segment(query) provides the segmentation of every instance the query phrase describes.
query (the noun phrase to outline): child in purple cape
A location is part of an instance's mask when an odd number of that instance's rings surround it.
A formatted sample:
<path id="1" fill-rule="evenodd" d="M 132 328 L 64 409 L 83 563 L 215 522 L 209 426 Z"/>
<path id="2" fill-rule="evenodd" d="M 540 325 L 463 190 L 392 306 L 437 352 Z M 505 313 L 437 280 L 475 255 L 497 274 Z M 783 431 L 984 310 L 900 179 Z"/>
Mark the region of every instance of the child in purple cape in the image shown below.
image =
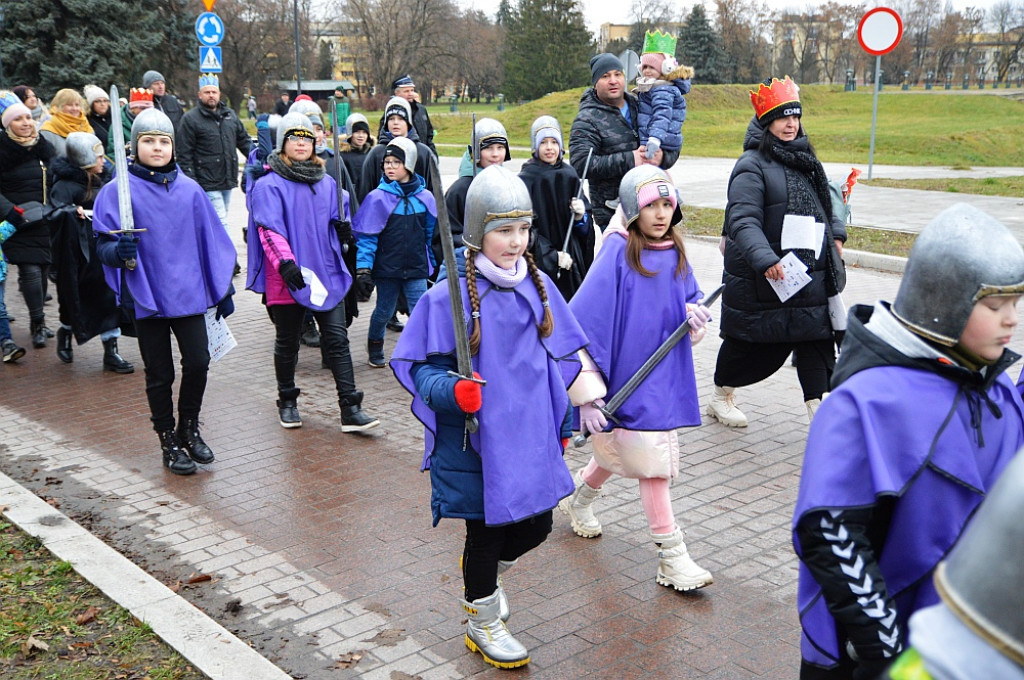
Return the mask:
<path id="1" fill-rule="evenodd" d="M 934 569 L 956 543 L 992 485 L 1024 442 L 1024 403 L 1005 370 L 1021 357 L 1007 348 L 1018 321 L 1016 306 L 1024 290 L 1024 251 L 1006 227 L 973 207 L 960 203 L 943 212 L 921 231 L 912 250 L 894 303 L 854 306 L 829 394 L 817 412 L 810 428 L 792 527 L 794 545 L 801 562 L 797 603 L 803 631 L 801 679 L 875 678 L 906 645 L 907 620 L 916 611 L 940 601 L 933 580 Z"/>
<path id="2" fill-rule="evenodd" d="M 274 366 L 278 389 L 279 422 L 283 428 L 301 428 L 302 422 L 296 405 L 300 391 L 295 384 L 295 370 L 306 311 L 311 310 L 320 329 L 324 357 L 334 376 L 339 402 L 343 432 L 361 432 L 379 425 L 379 420 L 366 415 L 361 409 L 363 393 L 356 390 L 346 324 L 344 299 L 353 281 L 343 260 L 342 245 L 351 239 L 347 192 L 343 195 L 345 215 L 338 215 L 338 187 L 325 170 L 324 160 L 314 155 L 315 132 L 307 115 L 289 112 L 279 123 L 275 151 L 265 159 L 271 171 L 250 186 L 250 207 L 254 228 L 248 232 L 248 289 L 264 294 L 275 327 Z"/>
<path id="3" fill-rule="evenodd" d="M 703 327 L 711 313 L 699 302 L 704 297 L 686 259 L 681 235 L 672 227 L 681 221 L 677 191 L 666 172 L 650 164 L 628 171 L 620 185 L 621 225 L 613 218 L 592 269 L 569 305 L 590 340 L 582 368 L 590 381 L 581 381 L 569 391 L 574 403 L 580 406 L 580 425 L 593 435 L 594 454 L 587 466 L 576 473 L 574 493 L 558 505 L 569 517 L 575 534 L 590 539 L 603 533 L 591 506 L 612 474 L 638 479 L 640 496 L 659 559 L 656 582 L 683 592 L 712 584 L 713 577 L 691 559 L 671 506 L 669 480 L 678 474 L 679 443 L 676 428 L 701 425 L 691 346 L 705 335 Z M 606 433 L 607 420 L 598 407 L 605 406 L 602 397 L 615 394 L 674 330 L 689 318 L 691 329 L 615 414 L 620 424 Z"/>
<path id="4" fill-rule="evenodd" d="M 376 306 L 371 316 L 367 335 L 368 365 L 382 369 L 387 363 L 384 353 L 384 338 L 386 326 L 395 313 L 400 293 L 404 293 L 410 313 L 427 289 L 427 279 L 434 266 L 430 245 L 436 222 L 437 210 L 434 197 L 426 188 L 426 181 L 415 172 L 418 159 L 417 145 L 406 137 L 399 136 L 389 141 L 384 150 L 383 173 L 378 186 L 366 195 L 352 223 L 352 230 L 357 234 L 356 284 L 362 297 L 369 298 L 375 285 L 377 292 Z"/>
<path id="5" fill-rule="evenodd" d="M 434 525 L 443 517 L 464 519 L 467 533 L 462 560 L 464 583 L 463 611 L 468 615 L 465 645 L 498 668 L 515 668 L 529 663 L 529 651 L 505 628 L 510 606 L 497 576 L 512 567 L 520 556 L 541 544 L 551 531 L 553 506 L 572 491 L 572 479 L 561 456 L 569 433 L 567 386 L 579 372 L 577 353 L 587 341 L 560 294 L 549 295 L 553 282 L 538 270 L 527 250 L 532 214 L 530 198 L 524 183 L 508 170 L 496 165 L 481 170 L 467 191 L 464 239 L 467 250 L 465 276 L 460 281 L 467 324 L 471 324 L 470 345 L 474 373 L 487 381 L 484 385 L 449 375 L 457 366 L 448 282 L 439 282 L 421 299 L 395 349 L 391 366 L 400 382 L 413 396 L 413 412 L 424 425 L 425 451 L 423 467 L 430 470 Z M 477 433 L 466 432 L 466 413 L 475 413 L 480 421 Z"/>
<path id="6" fill-rule="evenodd" d="M 204 191 L 195 181 L 179 171 L 174 159 L 174 128 L 168 116 L 156 109 L 146 109 L 134 119 L 131 132 L 134 159 L 128 169 L 135 228 L 147 230 L 140 236 L 116 233 L 122 229 L 116 181 L 106 184 L 97 194 L 94 205 L 93 228 L 97 236 L 97 251 L 107 282 L 134 323 L 145 369 L 147 394 L 153 425 L 159 436 L 164 464 L 173 474 L 188 475 L 196 472 L 196 464 L 213 463 L 214 454 L 199 434 L 199 416 L 205 390 L 210 359 L 205 315 L 208 308 L 216 307 L 218 318 L 233 313 L 231 280 L 236 256 L 235 248 Z M 181 355 L 182 374 L 178 394 L 178 422 L 176 430 L 172 396 L 174 369 L 170 340 L 173 332 Z"/>

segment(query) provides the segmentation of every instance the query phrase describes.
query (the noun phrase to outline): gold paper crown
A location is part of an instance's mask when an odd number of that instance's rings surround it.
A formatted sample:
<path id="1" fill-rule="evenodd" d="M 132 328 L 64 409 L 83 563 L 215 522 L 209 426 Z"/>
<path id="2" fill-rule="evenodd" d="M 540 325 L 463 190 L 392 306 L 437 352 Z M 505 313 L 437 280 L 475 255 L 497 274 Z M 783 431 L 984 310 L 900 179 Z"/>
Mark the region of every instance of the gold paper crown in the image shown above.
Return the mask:
<path id="1" fill-rule="evenodd" d="M 750 97 L 758 119 L 762 118 L 765 114 L 784 104 L 799 102 L 799 88 L 787 74 L 782 81 L 773 77 L 769 86 L 761 83 L 756 91 L 750 91 Z"/>
<path id="2" fill-rule="evenodd" d="M 669 33 L 658 30 L 652 32 L 646 31 L 642 52 L 643 54 L 652 53 L 663 53 L 671 55 L 675 55 L 677 38 Z"/>

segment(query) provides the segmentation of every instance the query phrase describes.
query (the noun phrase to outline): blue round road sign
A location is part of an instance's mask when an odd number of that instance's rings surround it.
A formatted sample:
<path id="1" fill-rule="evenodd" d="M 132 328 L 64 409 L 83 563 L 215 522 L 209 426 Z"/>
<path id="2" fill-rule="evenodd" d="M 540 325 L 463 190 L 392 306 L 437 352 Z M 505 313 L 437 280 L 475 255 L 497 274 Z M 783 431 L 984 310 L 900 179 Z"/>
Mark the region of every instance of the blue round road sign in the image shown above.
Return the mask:
<path id="1" fill-rule="evenodd" d="M 197 19 L 195 26 L 196 36 L 198 40 L 202 45 L 210 47 L 219 45 L 223 39 L 225 32 L 224 24 L 217 14 L 210 12 L 203 12 Z"/>

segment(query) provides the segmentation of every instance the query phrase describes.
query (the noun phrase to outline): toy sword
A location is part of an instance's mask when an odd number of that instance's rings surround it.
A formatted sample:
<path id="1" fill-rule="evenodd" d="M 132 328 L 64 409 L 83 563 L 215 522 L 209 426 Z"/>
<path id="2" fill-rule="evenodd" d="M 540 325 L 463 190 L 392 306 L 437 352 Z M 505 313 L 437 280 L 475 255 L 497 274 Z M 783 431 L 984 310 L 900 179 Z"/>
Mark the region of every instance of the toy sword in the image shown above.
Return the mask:
<path id="1" fill-rule="evenodd" d="M 597 407 L 611 421 L 618 423 L 615 413 L 657 366 L 691 329 L 688 317 L 655 351 L 636 372 L 603 407 Z M 722 293 L 724 289 L 724 283 L 714 290 L 711 295 L 701 302 L 705 307 L 713 304 Z M 572 443 L 577 448 L 583 445 L 591 433 L 581 426 L 581 432 L 573 438 Z"/>
<path id="2" fill-rule="evenodd" d="M 145 232 L 147 229 L 135 229 L 131 199 L 126 152 L 119 102 L 119 95 L 116 85 L 112 85 L 109 94 L 111 104 L 111 127 L 114 145 L 115 157 L 115 171 L 121 229 L 108 231 L 112 234 L 135 234 Z M 134 270 L 137 265 L 136 258 L 131 258 L 125 264 L 127 269 Z"/>
<path id="3" fill-rule="evenodd" d="M 593 147 L 589 147 L 588 154 L 580 181 L 579 188 L 576 194 L 575 198 L 582 198 L 583 186 L 587 176 L 593 152 Z M 566 236 L 563 245 L 562 252 L 567 252 L 568 247 L 572 233 L 572 228 L 575 221 L 575 215 L 571 214 Z M 556 273 L 556 280 L 560 278 L 562 271 L 561 267 Z"/>
<path id="4" fill-rule="evenodd" d="M 486 381 L 474 376 L 461 288 L 449 218 L 441 187 L 441 180 L 436 157 L 429 155 L 429 170 L 433 193 L 437 207 L 437 225 L 439 232 L 449 292 L 457 361 L 458 372 L 448 371 L 449 375 L 484 385 Z M 475 414 L 466 414 L 466 431 L 473 434 L 478 430 L 479 424 Z"/>

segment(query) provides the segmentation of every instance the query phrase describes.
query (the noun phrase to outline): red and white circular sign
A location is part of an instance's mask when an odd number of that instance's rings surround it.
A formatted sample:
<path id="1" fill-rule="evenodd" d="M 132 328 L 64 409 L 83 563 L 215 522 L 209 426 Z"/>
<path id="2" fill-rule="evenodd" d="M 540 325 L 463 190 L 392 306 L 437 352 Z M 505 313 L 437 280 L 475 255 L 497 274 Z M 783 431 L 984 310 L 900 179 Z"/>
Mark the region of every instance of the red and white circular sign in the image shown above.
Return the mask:
<path id="1" fill-rule="evenodd" d="M 867 12 L 862 18 L 858 27 L 858 39 L 861 46 L 866 52 L 874 56 L 881 56 L 891 51 L 898 45 L 903 33 L 903 26 L 900 16 L 895 10 L 884 7 L 878 7 Z"/>

